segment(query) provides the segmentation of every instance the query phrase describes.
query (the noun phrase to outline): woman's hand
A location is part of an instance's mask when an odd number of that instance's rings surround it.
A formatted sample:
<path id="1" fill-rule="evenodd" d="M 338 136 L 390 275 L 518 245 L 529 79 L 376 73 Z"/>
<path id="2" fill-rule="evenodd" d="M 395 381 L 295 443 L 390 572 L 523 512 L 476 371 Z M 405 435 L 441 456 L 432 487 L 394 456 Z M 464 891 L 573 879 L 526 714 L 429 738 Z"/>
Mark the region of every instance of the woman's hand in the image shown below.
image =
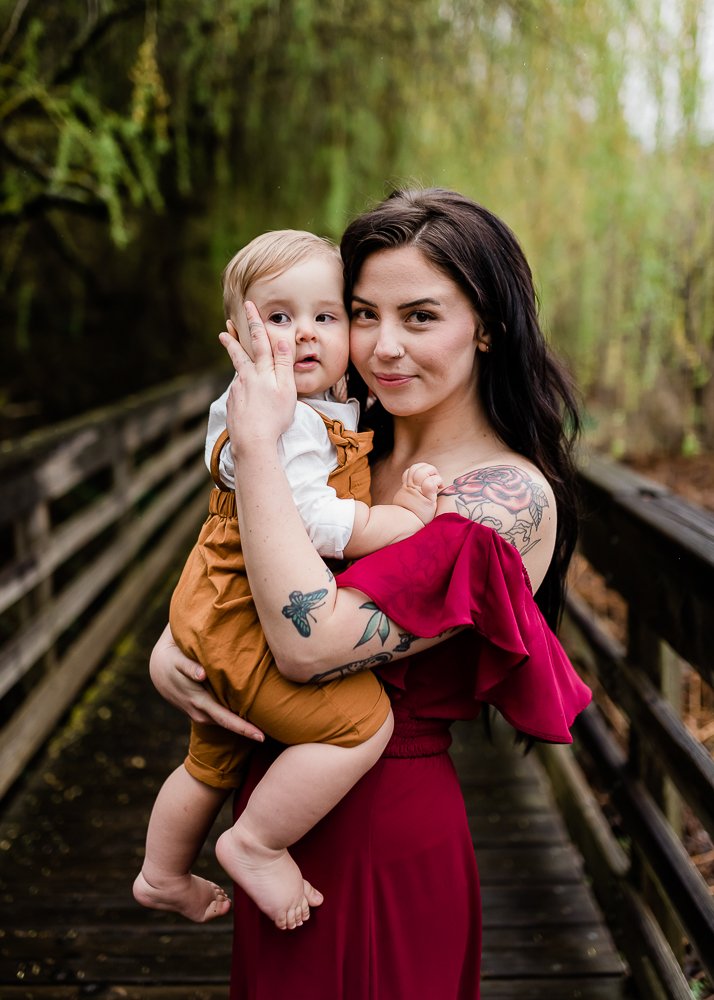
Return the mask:
<path id="1" fill-rule="evenodd" d="M 229 321 L 229 332 L 220 333 L 219 339 L 229 353 L 238 377 L 232 383 L 227 402 L 227 425 L 233 453 L 237 456 L 248 447 L 275 443 L 293 420 L 297 395 L 293 370 L 295 346 L 282 337 L 272 342 L 255 305 L 247 300 L 245 307 L 254 361 L 239 343 L 234 326 Z"/>
<path id="2" fill-rule="evenodd" d="M 177 646 L 168 624 L 153 649 L 150 659 L 150 675 L 155 687 L 163 697 L 190 717 L 192 721 L 217 725 L 243 736 L 260 741 L 264 739 L 262 732 L 254 726 L 219 703 L 203 684 L 207 676 L 201 665 L 185 656 Z"/>

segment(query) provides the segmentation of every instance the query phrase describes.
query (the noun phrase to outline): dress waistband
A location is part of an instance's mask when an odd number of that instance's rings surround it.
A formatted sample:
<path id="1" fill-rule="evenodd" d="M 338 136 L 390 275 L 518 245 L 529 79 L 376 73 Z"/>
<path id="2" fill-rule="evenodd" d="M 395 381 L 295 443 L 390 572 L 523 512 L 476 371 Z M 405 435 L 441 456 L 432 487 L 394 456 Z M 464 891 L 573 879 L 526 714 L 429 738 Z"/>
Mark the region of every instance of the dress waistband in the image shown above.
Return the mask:
<path id="1" fill-rule="evenodd" d="M 434 719 L 419 719 L 400 715 L 395 711 L 395 724 L 394 731 L 383 753 L 383 757 L 402 758 L 432 756 L 445 753 L 451 745 L 452 740 L 448 720 Z"/>

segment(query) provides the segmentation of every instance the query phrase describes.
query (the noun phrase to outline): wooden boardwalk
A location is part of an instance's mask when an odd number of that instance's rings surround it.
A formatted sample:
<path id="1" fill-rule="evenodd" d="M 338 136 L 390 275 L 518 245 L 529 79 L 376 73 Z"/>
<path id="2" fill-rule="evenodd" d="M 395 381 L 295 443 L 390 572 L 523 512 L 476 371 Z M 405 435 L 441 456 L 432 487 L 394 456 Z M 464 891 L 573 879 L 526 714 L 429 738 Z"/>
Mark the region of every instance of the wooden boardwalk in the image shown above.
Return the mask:
<path id="1" fill-rule="evenodd" d="M 120 1000 L 226 1000 L 231 936 L 230 920 L 199 926 L 135 906 L 130 894 L 131 881 L 141 862 L 146 819 L 157 788 L 172 765 L 181 759 L 186 733 L 184 721 L 154 694 L 147 676 L 147 654 L 166 617 L 168 589 L 147 610 L 133 635 L 125 639 L 51 744 L 24 777 L 0 817 L 0 1000 L 78 1000 L 87 996 Z M 583 878 L 580 860 L 567 838 L 534 753 L 525 758 L 498 735 L 495 746 L 486 743 L 478 725 L 455 729 L 454 757 L 462 779 L 482 876 L 485 923 L 483 1000 L 616 1000 L 624 995 L 624 970 Z M 220 881 L 221 875 L 208 850 L 200 869 Z"/>

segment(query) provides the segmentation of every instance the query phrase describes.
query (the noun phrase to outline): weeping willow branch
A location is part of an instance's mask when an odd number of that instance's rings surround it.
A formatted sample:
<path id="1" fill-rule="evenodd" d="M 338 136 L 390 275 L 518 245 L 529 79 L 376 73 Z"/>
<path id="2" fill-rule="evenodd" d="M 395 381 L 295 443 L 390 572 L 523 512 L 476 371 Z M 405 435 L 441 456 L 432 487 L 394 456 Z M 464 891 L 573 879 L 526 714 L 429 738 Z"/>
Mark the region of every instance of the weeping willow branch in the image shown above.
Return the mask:
<path id="1" fill-rule="evenodd" d="M 101 20 L 94 23 L 90 23 L 74 45 L 70 48 L 65 57 L 57 67 L 51 76 L 49 82 L 49 86 L 57 86 L 63 84 L 77 76 L 81 69 L 82 63 L 87 54 L 113 26 L 119 23 L 128 21 L 137 16 L 146 12 L 146 0 L 138 0 L 123 7 L 112 11 Z"/>

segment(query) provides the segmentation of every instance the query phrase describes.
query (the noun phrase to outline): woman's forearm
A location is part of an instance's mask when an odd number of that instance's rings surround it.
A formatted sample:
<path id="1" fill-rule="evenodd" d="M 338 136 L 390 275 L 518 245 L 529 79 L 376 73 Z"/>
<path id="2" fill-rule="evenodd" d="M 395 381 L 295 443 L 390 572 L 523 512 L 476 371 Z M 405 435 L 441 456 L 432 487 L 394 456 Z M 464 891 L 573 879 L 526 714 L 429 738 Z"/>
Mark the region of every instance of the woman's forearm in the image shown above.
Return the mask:
<path id="1" fill-rule="evenodd" d="M 242 545 L 251 590 L 264 632 L 280 670 L 293 680 L 306 681 L 328 679 L 379 665 L 426 648 L 440 640 L 406 637 L 397 625 L 380 612 L 360 592 L 337 587 L 332 574 L 313 547 L 294 504 L 288 483 L 274 447 L 257 443 L 237 455 L 237 502 Z"/>

